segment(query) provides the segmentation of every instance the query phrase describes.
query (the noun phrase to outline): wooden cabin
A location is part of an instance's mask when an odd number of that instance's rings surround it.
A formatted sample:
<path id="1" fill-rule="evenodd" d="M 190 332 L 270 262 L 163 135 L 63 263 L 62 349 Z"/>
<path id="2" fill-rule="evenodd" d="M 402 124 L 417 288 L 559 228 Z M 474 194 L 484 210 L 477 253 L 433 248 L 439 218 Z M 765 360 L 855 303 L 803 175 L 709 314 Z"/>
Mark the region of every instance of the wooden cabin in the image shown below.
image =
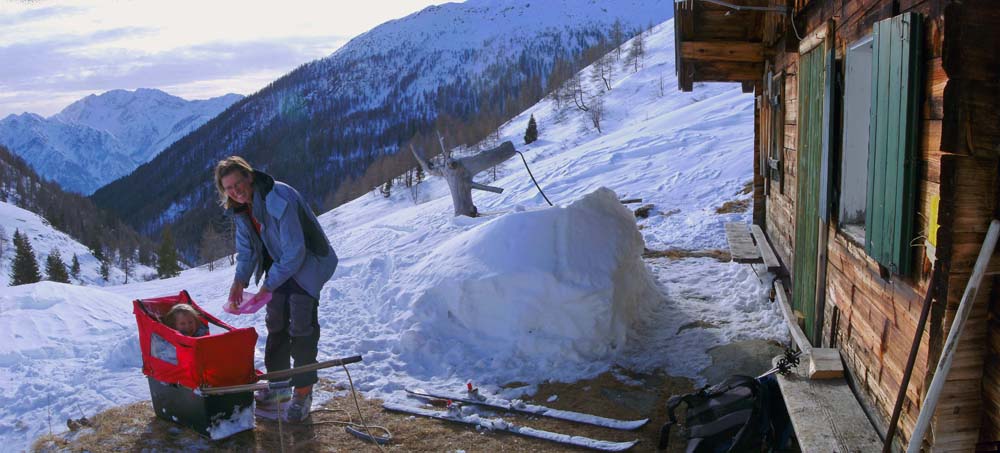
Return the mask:
<path id="1" fill-rule="evenodd" d="M 992 219 L 997 217 L 1000 158 L 1000 2 L 992 0 L 676 0 L 675 7 L 676 67 L 680 90 L 691 91 L 700 82 L 737 82 L 755 95 L 754 222 L 762 228 L 781 261 L 780 276 L 800 326 L 813 345 L 838 349 L 850 385 L 877 432 L 885 436 L 927 291 L 934 297 L 898 423 L 895 446 L 907 446 L 957 309 Z M 997 448 L 1000 435 L 1000 285 L 996 284 L 1000 261 L 994 254 L 979 290 L 922 448 L 935 451 L 972 451 L 977 448 Z"/>

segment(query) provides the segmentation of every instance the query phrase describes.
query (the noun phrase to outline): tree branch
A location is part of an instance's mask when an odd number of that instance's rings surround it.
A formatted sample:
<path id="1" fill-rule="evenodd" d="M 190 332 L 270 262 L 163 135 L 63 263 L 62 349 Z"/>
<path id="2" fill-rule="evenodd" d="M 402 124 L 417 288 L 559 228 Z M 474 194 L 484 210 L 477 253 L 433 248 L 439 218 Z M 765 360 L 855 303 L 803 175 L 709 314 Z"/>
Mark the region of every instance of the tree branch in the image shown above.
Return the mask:
<path id="1" fill-rule="evenodd" d="M 430 165 L 415 149 L 411 143 L 410 147 L 411 151 L 420 165 L 423 169 L 425 173 L 439 177 L 443 176 L 442 172 L 439 170 L 430 166 Z"/>

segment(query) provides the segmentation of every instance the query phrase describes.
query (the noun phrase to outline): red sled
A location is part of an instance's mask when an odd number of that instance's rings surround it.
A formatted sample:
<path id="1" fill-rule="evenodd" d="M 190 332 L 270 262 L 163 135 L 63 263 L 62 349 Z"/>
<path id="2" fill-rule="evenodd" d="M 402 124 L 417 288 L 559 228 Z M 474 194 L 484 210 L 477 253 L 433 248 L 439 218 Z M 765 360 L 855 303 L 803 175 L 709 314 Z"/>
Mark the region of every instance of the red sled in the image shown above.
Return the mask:
<path id="1" fill-rule="evenodd" d="M 254 427 L 252 390 L 220 395 L 205 395 L 198 389 L 210 387 L 240 386 L 256 382 L 260 373 L 253 367 L 254 351 L 258 336 L 254 328 L 235 328 L 208 313 L 192 300 L 187 291 L 182 291 L 177 295 L 133 301 L 134 314 L 137 322 L 143 362 L 143 373 L 148 377 L 152 401 L 157 417 L 186 426 L 212 439 L 219 439 Z M 186 336 L 164 324 L 161 319 L 175 304 L 189 304 L 199 313 L 206 326 L 210 323 L 222 329 L 222 332 L 198 337 Z"/>

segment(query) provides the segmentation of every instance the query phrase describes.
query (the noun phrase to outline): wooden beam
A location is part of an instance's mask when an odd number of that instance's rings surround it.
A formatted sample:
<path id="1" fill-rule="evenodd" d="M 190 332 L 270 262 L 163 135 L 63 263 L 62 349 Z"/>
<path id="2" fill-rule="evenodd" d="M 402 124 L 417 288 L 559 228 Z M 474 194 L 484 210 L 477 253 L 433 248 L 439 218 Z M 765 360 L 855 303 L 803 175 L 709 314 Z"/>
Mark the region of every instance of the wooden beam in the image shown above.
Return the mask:
<path id="1" fill-rule="evenodd" d="M 680 53 L 682 58 L 693 60 L 702 60 L 744 62 L 764 62 L 764 56 L 762 43 L 757 43 L 734 41 L 689 41 L 680 43 Z"/>
<path id="2" fill-rule="evenodd" d="M 832 20 L 824 23 L 816 29 L 809 33 L 799 44 L 799 53 L 802 54 L 806 53 L 818 46 L 819 44 L 823 43 L 834 28 L 831 24 Z"/>
<path id="3" fill-rule="evenodd" d="M 802 353 L 807 356 L 811 355 L 812 349 L 812 345 L 798 323 L 798 319 L 795 315 L 787 299 L 784 286 L 781 281 L 776 279 L 774 283 L 774 287 L 776 295 L 776 300 L 786 321 L 788 327 L 793 341 Z"/>
<path id="4" fill-rule="evenodd" d="M 770 244 L 765 234 L 759 225 L 753 224 L 751 228 L 752 235 L 756 243 L 764 263 L 768 271 L 775 272 L 781 268 L 781 264 Z"/>
<path id="5" fill-rule="evenodd" d="M 749 80 L 757 81 L 763 77 L 763 63 L 717 61 L 703 60 L 686 60 L 687 67 L 693 71 L 693 81 L 722 82 L 741 82 Z"/>

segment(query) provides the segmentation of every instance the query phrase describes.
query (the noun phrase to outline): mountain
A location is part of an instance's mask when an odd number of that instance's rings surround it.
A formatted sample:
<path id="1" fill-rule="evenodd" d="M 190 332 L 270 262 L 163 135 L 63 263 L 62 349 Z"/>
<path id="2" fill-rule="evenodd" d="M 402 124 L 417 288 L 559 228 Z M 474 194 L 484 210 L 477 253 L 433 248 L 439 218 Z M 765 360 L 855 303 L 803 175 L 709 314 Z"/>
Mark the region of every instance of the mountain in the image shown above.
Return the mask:
<path id="1" fill-rule="evenodd" d="M 114 90 L 98 95 L 91 95 L 73 103 L 59 113 L 47 118 L 31 113 L 9 116 L 0 121 L 0 142 L 22 157 L 44 178 L 56 181 L 66 190 L 87 194 L 115 179 L 125 175 L 242 98 L 242 95 L 230 94 L 206 100 L 188 101 L 156 89 L 139 89 L 134 91 Z"/>
<path id="2" fill-rule="evenodd" d="M 501 127 L 498 139 L 517 142 L 541 188 L 556 206 L 548 207 L 518 155 L 498 167 L 496 180 L 484 173 L 482 182 L 506 189 L 502 194 L 478 192 L 473 197 L 485 217 L 454 217 L 446 181 L 433 176 L 411 189 L 396 183 L 389 197 L 365 195 L 320 216 L 320 222 L 342 261 L 334 277 L 323 289 L 317 311 L 321 329 L 319 361 L 361 353 L 365 363 L 349 366 L 353 383 L 366 397 L 412 405 L 403 388 L 463 389 L 469 381 L 487 393 L 525 399 L 545 381 L 571 383 L 612 370 L 614 378 L 634 389 L 641 374 L 656 375 L 660 387 L 664 375 L 693 378 L 692 389 L 704 384 L 718 346 L 751 338 L 784 340 L 788 335 L 779 309 L 769 301 L 769 284 L 761 284 L 750 266 L 703 257 L 646 259 L 647 266 L 617 275 L 618 280 L 654 275 L 659 292 L 646 299 L 593 290 L 608 281 L 610 272 L 594 272 L 622 255 L 635 260 L 635 248 L 612 246 L 640 234 L 646 247 L 657 250 L 706 251 L 725 247 L 724 223 L 751 221 L 751 212 L 716 213 L 725 202 L 753 198 L 740 190 L 753 176 L 753 94 L 743 94 L 739 84 L 711 84 L 691 93 L 679 92 L 674 75 L 673 24 L 667 21 L 646 38 L 647 54 L 638 72 L 622 71 L 618 61 L 610 92 L 586 81 L 587 97 L 603 94 L 605 114 L 600 134 L 574 105 L 562 110 L 551 97 L 533 105 Z M 235 327 L 256 327 L 263 349 L 265 310 L 238 316 L 223 312 L 234 268 L 225 264 L 210 272 L 206 266 L 183 271 L 179 277 L 98 289 L 36 283 L 0 293 L 0 390 L 0 443 L 18 451 L 47 430 L 48 419 L 56 432 L 65 431 L 65 421 L 108 408 L 150 399 L 129 300 L 171 295 L 185 288 L 203 308 Z M 134 429 L 100 446 L 105 449 L 210 450 L 254 450 L 253 434 L 219 441 L 200 440 L 188 430 L 171 430 L 169 439 L 148 434 L 152 411 L 140 407 Z M 590 203 L 608 193 L 600 187 L 611 189 L 621 198 L 639 198 L 655 207 L 649 217 L 620 222 L 620 203 Z M 602 356 L 593 343 L 611 344 L 600 328 L 620 323 L 627 326 L 624 342 Z M 499 451 L 486 435 L 449 443 L 450 450 Z M 520 140 L 531 114 L 537 120 L 540 140 L 525 147 Z M 575 386 L 559 391 L 559 404 L 567 403 L 590 387 Z M 620 296 L 624 304 L 602 311 L 591 309 L 610 298 Z M 344 379 L 342 371 L 320 372 L 323 379 Z M 317 405 L 334 396 L 331 392 L 317 392 Z M 624 315 L 642 314 L 635 324 L 626 324 Z M 520 448 L 547 452 L 548 443 Z M 592 412 L 593 407 L 559 407 Z M 45 319 L 45 329 L 30 328 Z"/>
<path id="3" fill-rule="evenodd" d="M 72 253 L 79 253 L 83 265 L 84 255 L 96 254 L 107 258 L 112 265 L 123 263 L 121 256 L 137 258 L 140 265 L 133 267 L 135 259 L 124 262 L 133 270 L 141 268 L 142 263 L 153 264 L 155 246 L 150 239 L 143 237 L 108 211 L 99 209 L 90 199 L 78 194 L 64 191 L 57 183 L 42 179 L 24 159 L 0 145 L 0 202 L 6 203 L 0 211 L 0 226 L 4 226 L 8 240 L 12 237 L 15 229 L 23 229 L 29 225 L 37 225 L 31 230 L 38 231 L 37 238 L 59 238 L 51 246 L 43 244 L 51 241 L 44 240 L 40 250 L 36 245 L 36 253 L 48 254 L 52 247 L 60 248 L 65 260 L 69 260 Z M 100 284 L 104 281 L 82 278 L 77 283 Z M 6 286 L 6 273 L 0 279 L 0 286 Z M 11 256 L 0 257 L 0 267 L 5 266 L 1 262 Z M 36 238 L 29 233 L 30 240 L 34 243 Z"/>
<path id="4" fill-rule="evenodd" d="M 357 186 L 375 161 L 393 155 L 416 136 L 429 137 L 440 131 L 451 145 L 476 142 L 505 121 L 536 102 L 557 83 L 583 65 L 588 48 L 618 46 L 613 31 L 616 20 L 620 25 L 619 41 L 672 16 L 671 0 L 547 0 L 472 0 L 429 7 L 415 14 L 381 25 L 355 38 L 328 57 L 301 66 L 202 126 L 126 177 L 101 188 L 92 197 L 98 205 L 113 210 L 141 232 L 153 233 L 169 222 L 180 246 L 190 255 L 207 222 L 220 213 L 210 171 L 215 162 L 228 155 L 243 155 L 254 165 L 283 180 L 292 181 L 318 211 L 329 209 L 371 188 Z"/>

